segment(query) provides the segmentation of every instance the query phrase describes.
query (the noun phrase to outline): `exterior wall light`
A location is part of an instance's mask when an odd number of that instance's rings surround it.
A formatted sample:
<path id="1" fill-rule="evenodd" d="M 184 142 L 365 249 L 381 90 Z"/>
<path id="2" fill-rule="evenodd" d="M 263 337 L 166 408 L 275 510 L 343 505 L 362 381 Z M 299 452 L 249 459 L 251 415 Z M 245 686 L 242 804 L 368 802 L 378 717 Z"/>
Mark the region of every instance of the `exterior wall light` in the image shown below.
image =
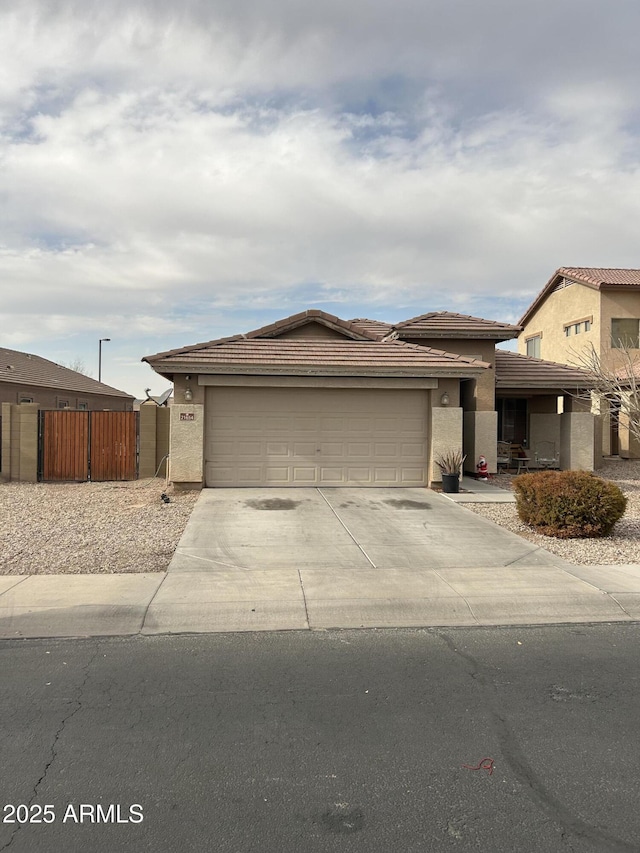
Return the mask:
<path id="1" fill-rule="evenodd" d="M 445 407 L 449 405 L 450 403 L 450 399 L 448 394 L 446 391 L 441 395 L 440 402 L 441 406 Z"/>
<path id="2" fill-rule="evenodd" d="M 184 398 L 186 402 L 191 402 L 193 399 L 193 395 L 192 390 L 188 387 L 187 387 L 184 392 Z"/>

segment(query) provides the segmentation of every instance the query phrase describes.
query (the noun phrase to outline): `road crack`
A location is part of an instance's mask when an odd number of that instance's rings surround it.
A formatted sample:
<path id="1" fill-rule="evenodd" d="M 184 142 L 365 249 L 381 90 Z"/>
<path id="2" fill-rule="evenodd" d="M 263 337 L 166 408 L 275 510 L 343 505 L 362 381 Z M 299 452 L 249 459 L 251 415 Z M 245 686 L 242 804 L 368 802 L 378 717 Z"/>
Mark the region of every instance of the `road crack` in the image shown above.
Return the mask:
<path id="1" fill-rule="evenodd" d="M 588 823 L 575 815 L 549 790 L 530 764 L 507 718 L 497 708 L 498 689 L 486 669 L 475 657 L 459 648 L 452 637 L 442 631 L 436 631 L 437 636 L 441 638 L 453 653 L 465 662 L 471 677 L 485 693 L 490 714 L 500 745 L 503 756 L 509 767 L 528 792 L 531 799 L 553 819 L 562 829 L 563 842 L 567 842 L 567 834 L 592 843 L 608 853 L 638 853 L 637 845 L 628 842 L 614 835 L 605 827 Z"/>
<path id="2" fill-rule="evenodd" d="M 91 666 L 100 652 L 97 644 L 94 652 L 83 668 L 84 676 L 77 690 L 77 698 L 72 703 L 74 707 L 63 717 L 54 735 L 50 748 L 50 756 L 40 777 L 33 787 L 31 795 L 26 804 L 28 810 L 37 798 L 39 789 L 46 779 L 50 769 L 58 756 L 57 745 L 67 725 L 82 707 L 83 692 L 89 678 Z M 18 833 L 25 824 L 17 824 L 13 829 L 9 839 L 0 849 L 0 853 L 10 848 Z"/>

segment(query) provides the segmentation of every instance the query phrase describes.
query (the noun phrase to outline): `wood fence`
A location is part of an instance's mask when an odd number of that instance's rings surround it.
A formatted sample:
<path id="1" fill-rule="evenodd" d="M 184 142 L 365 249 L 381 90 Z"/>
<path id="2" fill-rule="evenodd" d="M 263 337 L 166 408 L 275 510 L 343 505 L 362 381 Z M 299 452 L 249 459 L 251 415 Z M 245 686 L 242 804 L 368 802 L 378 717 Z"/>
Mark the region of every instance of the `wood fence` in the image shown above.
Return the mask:
<path id="1" fill-rule="evenodd" d="M 138 412 L 107 411 L 39 410 L 39 479 L 46 481 L 82 481 L 131 480 L 137 478 L 138 458 Z"/>

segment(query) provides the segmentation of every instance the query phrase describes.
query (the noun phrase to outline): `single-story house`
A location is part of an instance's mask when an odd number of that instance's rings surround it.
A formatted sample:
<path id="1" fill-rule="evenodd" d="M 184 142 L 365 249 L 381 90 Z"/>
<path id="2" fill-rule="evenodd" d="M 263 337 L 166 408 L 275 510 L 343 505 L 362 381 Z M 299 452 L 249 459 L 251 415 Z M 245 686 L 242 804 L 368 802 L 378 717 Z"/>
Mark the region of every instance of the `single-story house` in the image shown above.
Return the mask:
<path id="1" fill-rule="evenodd" d="M 0 403 L 37 403 L 43 408 L 56 409 L 105 410 L 132 411 L 135 398 L 131 395 L 37 355 L 0 347 Z"/>
<path id="2" fill-rule="evenodd" d="M 174 383 L 174 404 L 171 408 L 170 479 L 178 486 L 424 486 L 441 480 L 436 458 L 447 451 L 461 449 L 467 454 L 467 468 L 473 471 L 479 454 L 486 456 L 490 470 L 496 471 L 497 439 L 526 443 L 543 436 L 563 449 L 563 467 L 594 467 L 594 418 L 571 397 L 571 390 L 586 387 L 590 382 L 584 371 L 496 349 L 496 343 L 517 337 L 521 327 L 448 312 L 431 312 L 395 325 L 365 318 L 346 321 L 319 310 L 308 310 L 244 334 L 205 342 L 144 357 L 154 370 Z M 558 413 L 558 396 L 564 397 L 564 413 Z"/>

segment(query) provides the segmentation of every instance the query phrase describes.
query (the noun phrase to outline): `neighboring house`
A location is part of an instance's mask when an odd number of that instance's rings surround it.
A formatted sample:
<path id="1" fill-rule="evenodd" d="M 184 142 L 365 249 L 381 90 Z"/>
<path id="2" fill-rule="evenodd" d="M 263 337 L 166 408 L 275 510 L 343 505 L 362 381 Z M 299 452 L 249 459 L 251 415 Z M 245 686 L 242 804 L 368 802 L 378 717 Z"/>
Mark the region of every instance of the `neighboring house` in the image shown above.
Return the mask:
<path id="1" fill-rule="evenodd" d="M 440 453 L 463 447 L 472 471 L 481 452 L 495 472 L 497 439 L 511 430 L 513 437 L 525 440 L 528 432 L 552 437 L 564 446 L 566 467 L 594 467 L 594 418 L 588 412 L 557 414 L 557 396 L 588 383 L 583 371 L 495 350 L 495 343 L 517 337 L 520 327 L 447 312 L 432 312 L 395 325 L 368 319 L 345 321 L 319 310 L 309 310 L 245 334 L 168 351 L 144 358 L 155 371 L 175 383 L 175 400 L 171 410 L 170 479 L 185 486 L 424 486 L 441 479 L 435 460 Z M 521 437 L 515 410 L 525 418 Z"/>
<path id="2" fill-rule="evenodd" d="M 561 267 L 552 276 L 520 320 L 523 330 L 518 340 L 520 353 L 568 364 L 580 364 L 580 354 L 592 347 L 597 357 L 604 366 L 614 369 L 622 364 L 621 349 L 627 350 L 632 357 L 640 357 L 640 269 L 588 268 Z M 619 433 L 617 418 L 613 415 L 603 429 L 603 453 L 635 456 L 628 434 Z"/>
<path id="3" fill-rule="evenodd" d="M 80 373 L 36 355 L 0 347 L 0 403 L 35 403 L 44 408 L 53 409 L 115 410 L 128 411 L 133 410 L 134 397 Z"/>

